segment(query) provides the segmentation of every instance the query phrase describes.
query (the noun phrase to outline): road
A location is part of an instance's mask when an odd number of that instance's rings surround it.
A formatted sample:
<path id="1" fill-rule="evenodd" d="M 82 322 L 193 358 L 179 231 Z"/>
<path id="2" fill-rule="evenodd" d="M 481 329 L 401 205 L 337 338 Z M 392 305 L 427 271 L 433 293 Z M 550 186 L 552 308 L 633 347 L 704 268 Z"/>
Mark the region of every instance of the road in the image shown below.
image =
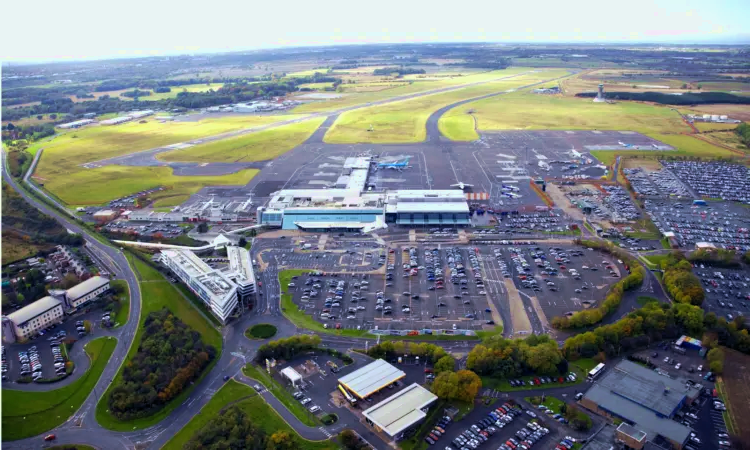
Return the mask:
<path id="1" fill-rule="evenodd" d="M 215 366 L 193 390 L 186 400 L 165 419 L 156 425 L 146 429 L 127 432 L 116 432 L 104 429 L 95 421 L 95 410 L 98 399 L 106 390 L 124 359 L 135 335 L 141 310 L 141 294 L 135 275 L 122 252 L 99 241 L 69 217 L 47 206 L 21 189 L 10 175 L 5 164 L 2 177 L 24 198 L 42 212 L 53 217 L 69 230 L 83 235 L 91 250 L 109 266 L 113 267 L 115 276 L 126 281 L 131 291 L 130 321 L 118 331 L 118 345 L 95 388 L 72 419 L 50 432 L 57 435 L 57 444 L 87 444 L 100 448 L 159 448 L 188 423 L 223 385 L 223 376 L 228 375 L 247 382 L 240 372 L 245 362 L 252 359 L 260 343 L 244 337 L 243 330 L 255 323 L 270 323 L 278 327 L 277 338 L 303 333 L 283 317 L 279 304 L 280 292 L 277 263 L 271 259 L 264 271 L 259 271 L 259 279 L 263 283 L 256 307 L 236 323 L 222 329 L 223 351 Z M 344 350 L 375 344 L 377 340 L 322 335 L 324 346 Z M 350 110 L 465 88 L 468 84 L 404 96 L 344 109 L 340 111 L 315 114 L 329 116 Z M 441 109 L 429 117 L 428 124 L 428 142 L 434 143 L 439 133 L 437 126 L 440 115 L 451 108 L 466 102 L 462 101 Z M 433 341 L 450 352 L 468 352 L 475 342 L 465 341 Z M 7 448 L 19 449 L 38 448 L 42 445 L 41 436 L 2 444 Z M 270 239 L 255 239 L 252 248 L 254 257 L 264 249 L 280 248 L 278 243 Z M 290 421 L 297 432 L 306 436 L 315 432 Z M 285 416 L 290 413 L 279 404 L 265 396 L 276 410 Z M 31 182 L 33 188 L 52 202 L 58 203 Z M 318 436 L 333 432 L 336 427 L 318 431 Z"/>

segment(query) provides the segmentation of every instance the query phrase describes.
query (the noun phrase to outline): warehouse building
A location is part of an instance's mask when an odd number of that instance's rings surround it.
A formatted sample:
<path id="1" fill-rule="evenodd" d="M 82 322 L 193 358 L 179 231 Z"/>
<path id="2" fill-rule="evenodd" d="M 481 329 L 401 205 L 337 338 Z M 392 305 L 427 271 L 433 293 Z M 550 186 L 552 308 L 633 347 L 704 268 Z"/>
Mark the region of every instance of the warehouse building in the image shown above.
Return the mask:
<path id="1" fill-rule="evenodd" d="M 406 374 L 402 371 L 382 359 L 379 359 L 339 379 L 338 382 L 345 388 L 360 399 L 364 399 L 393 383 L 404 378 Z"/>
<path id="2" fill-rule="evenodd" d="M 437 396 L 415 382 L 409 386 L 363 412 L 368 424 L 374 426 L 377 431 L 381 431 L 394 440 L 402 439 L 404 433 L 423 421 L 430 406 L 437 401 Z"/>
<path id="3" fill-rule="evenodd" d="M 229 265 L 225 270 L 213 269 L 191 251 L 186 249 L 177 249 L 163 250 L 159 260 L 174 273 L 181 281 L 205 303 L 208 308 L 222 323 L 226 324 L 229 318 L 238 308 L 242 309 L 248 304 L 250 295 L 255 293 L 255 278 L 250 254 L 248 250 L 240 247 L 227 246 Z"/>
<path id="4" fill-rule="evenodd" d="M 70 129 L 79 128 L 88 124 L 96 122 L 94 120 L 90 119 L 83 119 L 81 120 L 80 120 L 63 124 L 57 125 L 57 128 L 64 129 Z"/>
<path id="5" fill-rule="evenodd" d="M 640 434 L 630 431 L 628 435 L 638 441 L 653 441 L 659 437 L 670 443 L 673 448 L 680 450 L 689 437 L 690 428 L 672 419 L 680 408 L 698 398 L 699 391 L 685 384 L 685 380 L 669 378 L 625 359 L 603 376 L 589 389 L 580 401 L 581 405 L 597 413 L 622 420 L 636 430 L 645 433 L 645 438 L 639 438 Z"/>
<path id="6" fill-rule="evenodd" d="M 46 296 L 10 314 L 3 318 L 3 338 L 6 342 L 11 343 L 17 341 L 26 341 L 41 330 L 53 324 L 57 324 L 62 323 L 64 315 L 63 302 L 56 298 L 50 296 Z"/>

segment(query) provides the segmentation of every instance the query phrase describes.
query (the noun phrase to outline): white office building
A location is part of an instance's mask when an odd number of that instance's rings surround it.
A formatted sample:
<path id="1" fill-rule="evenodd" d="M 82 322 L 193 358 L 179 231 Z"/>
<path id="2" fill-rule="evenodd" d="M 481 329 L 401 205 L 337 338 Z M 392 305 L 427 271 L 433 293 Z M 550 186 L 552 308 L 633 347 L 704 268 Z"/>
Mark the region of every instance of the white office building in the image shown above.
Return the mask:
<path id="1" fill-rule="evenodd" d="M 250 252 L 245 248 L 234 246 L 227 246 L 227 255 L 229 259 L 229 267 L 230 273 L 227 275 L 234 280 L 238 287 L 238 292 L 241 297 L 245 297 L 255 293 L 255 277 Z"/>
<path id="2" fill-rule="evenodd" d="M 65 291 L 65 302 L 68 309 L 76 309 L 93 301 L 110 289 L 110 280 L 100 276 L 94 276 L 71 288 Z"/>
<path id="3" fill-rule="evenodd" d="M 161 255 L 161 262 L 172 270 L 188 287 L 194 293 L 203 301 L 211 312 L 224 324 L 238 306 L 238 298 L 237 285 L 220 271 L 212 268 L 189 250 L 175 249 L 173 250 L 162 250 Z"/>
<path id="4" fill-rule="evenodd" d="M 7 342 L 24 341 L 33 336 L 41 330 L 53 324 L 61 323 L 64 317 L 63 302 L 56 298 L 50 296 L 46 296 L 10 314 L 3 318 L 3 339 Z"/>

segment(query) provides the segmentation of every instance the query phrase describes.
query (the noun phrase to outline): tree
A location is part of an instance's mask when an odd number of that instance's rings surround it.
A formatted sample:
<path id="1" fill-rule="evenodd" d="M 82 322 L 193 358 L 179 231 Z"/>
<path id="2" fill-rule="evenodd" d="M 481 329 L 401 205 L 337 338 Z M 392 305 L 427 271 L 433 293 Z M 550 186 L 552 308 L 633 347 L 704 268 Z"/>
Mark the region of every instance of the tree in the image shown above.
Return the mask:
<path id="1" fill-rule="evenodd" d="M 243 235 L 239 240 L 238 242 L 238 246 L 243 248 L 247 246 L 247 241 Z"/>
<path id="2" fill-rule="evenodd" d="M 278 430 L 272 434 L 269 438 L 267 443 L 266 450 L 294 450 L 298 448 L 298 445 L 293 436 L 287 431 L 282 430 Z"/>
<path id="3" fill-rule="evenodd" d="M 453 357 L 449 355 L 446 355 L 441 358 L 435 363 L 434 368 L 435 373 L 438 373 L 446 371 L 453 371 L 455 368 L 455 361 Z"/>
<path id="4" fill-rule="evenodd" d="M 717 347 L 708 351 L 706 357 L 709 362 L 709 367 L 711 371 L 717 374 L 723 373 L 724 356 L 724 352 L 722 348 Z"/>
<path id="5" fill-rule="evenodd" d="M 198 233 L 202 233 L 201 234 L 208 232 L 208 224 L 205 222 L 200 222 L 197 228 Z"/>
<path id="6" fill-rule="evenodd" d="M 359 448 L 359 438 L 353 430 L 349 429 L 344 429 L 339 435 L 339 439 L 342 445 L 348 450 L 355 450 Z"/>
<path id="7" fill-rule="evenodd" d="M 452 400 L 458 398 L 458 379 L 456 373 L 447 371 L 439 374 L 437 376 L 432 383 L 432 391 L 439 399 Z"/>
<path id="8" fill-rule="evenodd" d="M 57 114 L 53 114 L 55 113 L 51 114 L 50 113 L 49 117 L 52 121 L 53 120 L 57 119 Z"/>
<path id="9" fill-rule="evenodd" d="M 42 120 L 43 119 L 43 115 L 39 114 L 41 115 L 37 115 L 36 117 L 38 120 Z"/>

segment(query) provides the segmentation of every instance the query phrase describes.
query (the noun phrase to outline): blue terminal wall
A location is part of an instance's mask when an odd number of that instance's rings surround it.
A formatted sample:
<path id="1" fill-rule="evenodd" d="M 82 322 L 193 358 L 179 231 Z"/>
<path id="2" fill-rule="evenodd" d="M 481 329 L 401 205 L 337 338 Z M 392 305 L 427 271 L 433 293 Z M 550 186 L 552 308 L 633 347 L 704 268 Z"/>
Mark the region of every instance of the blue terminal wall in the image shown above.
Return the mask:
<path id="1" fill-rule="evenodd" d="M 294 222 L 302 222 L 339 223 L 343 222 L 362 223 L 371 223 L 376 221 L 383 213 L 382 209 L 376 209 L 372 210 L 366 209 L 354 209 L 345 211 L 307 211 L 298 213 L 294 211 L 285 211 L 283 219 L 282 229 L 291 230 L 298 229 Z"/>

